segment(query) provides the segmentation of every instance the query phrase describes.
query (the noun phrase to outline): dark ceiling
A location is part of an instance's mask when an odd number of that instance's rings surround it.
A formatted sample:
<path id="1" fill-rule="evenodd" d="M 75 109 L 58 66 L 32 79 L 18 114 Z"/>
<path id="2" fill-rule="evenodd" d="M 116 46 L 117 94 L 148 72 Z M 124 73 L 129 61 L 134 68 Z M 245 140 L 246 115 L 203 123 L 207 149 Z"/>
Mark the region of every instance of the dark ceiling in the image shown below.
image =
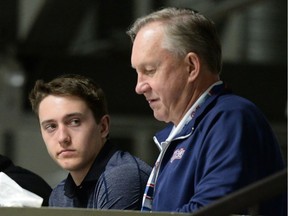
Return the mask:
<path id="1" fill-rule="evenodd" d="M 26 96 L 23 100 L 25 110 L 31 110 L 27 100 L 28 93 L 37 79 L 49 80 L 58 75 L 65 73 L 77 73 L 93 77 L 103 88 L 106 92 L 111 113 L 129 115 L 141 115 L 152 114 L 143 97 L 136 95 L 134 88 L 136 81 L 136 73 L 130 68 L 130 41 L 125 32 L 133 20 L 133 0 L 122 0 L 121 4 L 111 0 L 100 1 L 90 0 L 71 0 L 67 1 L 51 0 L 47 1 L 39 13 L 25 39 L 19 40 L 17 34 L 20 20 L 18 9 L 20 0 L 0 0 L 0 52 L 4 55 L 12 48 L 15 52 L 15 57 L 22 67 L 26 75 L 26 81 L 24 91 Z M 287 81 L 286 62 L 269 63 L 265 62 L 256 63 L 246 62 L 233 63 L 225 62 L 222 77 L 237 93 L 250 99 L 260 107 L 271 121 L 286 121 L 287 87 Z M 152 5 L 152 9 L 161 7 L 165 1 L 156 0 Z M 216 22 L 221 30 L 225 24 L 225 16 Z M 284 36 L 287 40 L 286 29 L 282 30 Z M 286 54 L 286 46 L 281 52 Z M 89 34 L 82 33 L 89 30 Z M 87 26 L 89 22 L 91 28 Z"/>

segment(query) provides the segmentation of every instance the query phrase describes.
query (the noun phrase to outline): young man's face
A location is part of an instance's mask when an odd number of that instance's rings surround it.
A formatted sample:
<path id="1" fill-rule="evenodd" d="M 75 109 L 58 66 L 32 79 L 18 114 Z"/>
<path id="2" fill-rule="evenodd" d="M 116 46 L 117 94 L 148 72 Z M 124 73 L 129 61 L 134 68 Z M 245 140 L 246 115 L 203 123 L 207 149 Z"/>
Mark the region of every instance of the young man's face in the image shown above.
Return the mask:
<path id="1" fill-rule="evenodd" d="M 109 133 L 109 117 L 107 116 L 102 117 L 101 122 L 97 124 L 92 112 L 84 101 L 78 97 L 68 96 L 57 96 L 49 95 L 40 102 L 39 109 L 39 119 L 42 136 L 47 148 L 48 152 L 52 159 L 56 161 L 63 169 L 70 171 L 70 173 L 79 176 L 85 176 L 89 170 L 92 164 L 105 142 L 107 134 Z"/>

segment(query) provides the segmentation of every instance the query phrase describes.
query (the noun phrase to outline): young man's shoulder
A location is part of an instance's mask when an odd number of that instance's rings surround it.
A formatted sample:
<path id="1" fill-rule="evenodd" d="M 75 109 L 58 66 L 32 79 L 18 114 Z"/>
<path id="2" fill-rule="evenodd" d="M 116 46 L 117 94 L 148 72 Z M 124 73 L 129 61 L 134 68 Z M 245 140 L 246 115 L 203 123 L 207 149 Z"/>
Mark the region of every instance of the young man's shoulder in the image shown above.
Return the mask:
<path id="1" fill-rule="evenodd" d="M 107 164 L 105 170 L 116 171 L 116 170 L 121 171 L 140 171 L 148 174 L 149 175 L 152 169 L 148 164 L 139 158 L 133 155 L 128 152 L 118 150 L 120 151 L 116 151 Z"/>

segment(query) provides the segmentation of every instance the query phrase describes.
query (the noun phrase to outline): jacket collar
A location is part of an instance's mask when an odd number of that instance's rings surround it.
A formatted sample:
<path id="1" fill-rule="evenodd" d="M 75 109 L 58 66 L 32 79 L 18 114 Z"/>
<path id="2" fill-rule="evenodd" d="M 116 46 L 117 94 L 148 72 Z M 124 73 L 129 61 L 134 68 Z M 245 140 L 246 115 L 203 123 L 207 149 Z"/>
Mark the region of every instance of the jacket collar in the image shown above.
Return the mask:
<path id="1" fill-rule="evenodd" d="M 210 92 L 212 96 L 208 98 L 196 112 L 194 117 L 189 123 L 184 126 L 182 130 L 173 140 L 178 139 L 184 138 L 191 134 L 195 128 L 196 128 L 200 121 L 209 109 L 206 109 L 213 104 L 220 95 L 230 92 L 224 83 L 223 84 L 213 87 Z M 162 130 L 155 135 L 154 140 L 156 139 L 160 144 L 166 140 L 174 126 L 172 123 L 169 123 L 167 127 Z"/>
<path id="2" fill-rule="evenodd" d="M 112 145 L 109 140 L 108 140 L 103 147 L 97 156 L 92 165 L 89 171 L 82 182 L 80 186 L 76 186 L 76 185 L 70 173 L 69 173 L 64 186 L 65 195 L 69 197 L 73 197 L 78 189 L 79 188 L 84 188 L 92 184 L 95 185 L 94 183 L 97 182 L 101 174 L 103 173 L 108 162 L 114 153 L 118 150 L 116 146 Z"/>

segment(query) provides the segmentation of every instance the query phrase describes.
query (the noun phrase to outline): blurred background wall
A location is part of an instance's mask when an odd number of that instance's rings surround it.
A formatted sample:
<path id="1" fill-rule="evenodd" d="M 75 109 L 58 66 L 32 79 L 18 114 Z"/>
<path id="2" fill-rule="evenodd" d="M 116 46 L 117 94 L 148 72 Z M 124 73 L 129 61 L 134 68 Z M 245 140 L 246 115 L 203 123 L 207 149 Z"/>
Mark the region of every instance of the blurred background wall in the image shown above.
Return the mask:
<path id="1" fill-rule="evenodd" d="M 52 187 L 66 176 L 66 172 L 60 169 L 49 157 L 41 137 L 37 120 L 31 110 L 28 100 L 28 94 L 37 79 L 49 80 L 60 74 L 75 73 L 86 75 L 94 78 L 103 88 L 107 95 L 110 111 L 112 117 L 111 138 L 125 149 L 135 154 L 152 165 L 158 153 L 157 148 L 153 145 L 152 137 L 155 132 L 165 125 L 154 120 L 151 110 L 142 96 L 138 96 L 134 91 L 136 80 L 136 73 L 131 69 L 130 62 L 131 43 L 125 32 L 134 19 L 151 11 L 166 6 L 190 7 L 198 10 L 212 19 L 217 25 L 223 47 L 223 67 L 222 78 L 238 94 L 250 99 L 264 112 L 278 137 L 285 158 L 287 158 L 287 0 L 281 0 L 157 0 L 71 0 L 67 1 L 51 0 L 0 0 L 0 145 L 0 153 L 10 157 L 16 164 L 32 170 L 44 178 Z"/>

